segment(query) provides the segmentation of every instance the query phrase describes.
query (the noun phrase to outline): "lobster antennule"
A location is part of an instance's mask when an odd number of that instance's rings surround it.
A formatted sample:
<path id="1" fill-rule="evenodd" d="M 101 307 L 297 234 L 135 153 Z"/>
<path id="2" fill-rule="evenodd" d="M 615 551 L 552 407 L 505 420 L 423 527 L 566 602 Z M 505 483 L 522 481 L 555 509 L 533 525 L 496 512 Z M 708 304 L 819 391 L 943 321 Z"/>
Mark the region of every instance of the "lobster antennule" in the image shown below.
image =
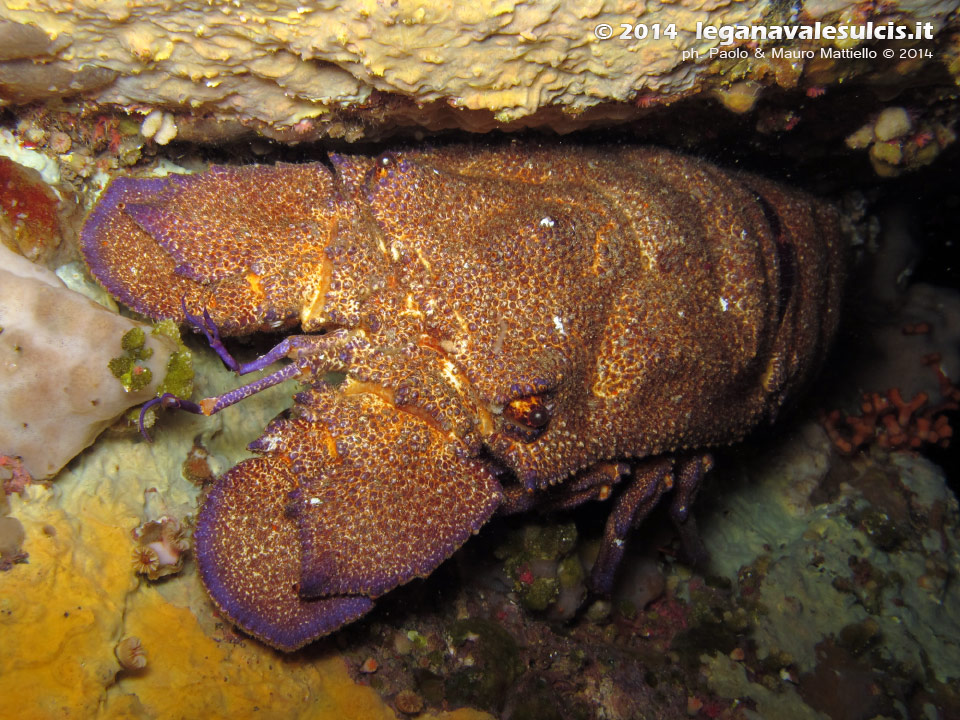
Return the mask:
<path id="1" fill-rule="evenodd" d="M 217 482 L 198 518 L 196 537 L 201 577 L 219 608 L 244 630 L 283 650 L 297 647 L 358 617 L 369 609 L 372 599 L 414 578 L 428 575 L 488 520 L 500 503 L 502 491 L 491 471 L 479 461 L 456 453 L 448 436 L 415 415 L 396 409 L 374 393 L 350 395 L 330 388 L 299 393 L 294 419 L 275 421 L 250 448 L 264 456 L 241 463 Z"/>
<path id="2" fill-rule="evenodd" d="M 300 595 L 313 597 L 354 594 L 376 597 L 401 584 L 433 571 L 489 519 L 500 503 L 502 491 L 491 471 L 479 461 L 457 452 L 455 439 L 413 414 L 400 410 L 372 392 L 349 395 L 336 391 L 311 390 L 298 395 L 298 418 L 273 424 L 253 447 L 292 457 L 291 468 L 301 482 L 291 495 L 288 511 L 298 528 L 303 560 Z"/>
<path id="3" fill-rule="evenodd" d="M 285 499 L 295 486 L 295 479 L 279 460 L 268 458 L 254 458 L 235 466 L 216 483 L 199 515 L 195 536 L 198 565 L 203 583 L 221 613 L 249 634 L 278 649 L 292 651 L 360 617 L 373 608 L 373 602 L 364 596 L 345 596 L 306 600 L 298 594 L 301 569 L 300 548 L 295 524 L 286 514 Z"/>
<path id="4" fill-rule="evenodd" d="M 170 318 L 182 323 L 186 320 L 183 304 L 195 310 L 207 309 L 219 329 L 228 336 L 296 326 L 305 297 L 313 293 L 327 261 L 324 250 L 334 233 L 339 208 L 330 171 L 320 164 L 242 167 L 215 167 L 201 174 L 148 179 L 118 177 L 109 186 L 82 229 L 81 250 L 95 277 L 120 301 L 152 319 Z"/>

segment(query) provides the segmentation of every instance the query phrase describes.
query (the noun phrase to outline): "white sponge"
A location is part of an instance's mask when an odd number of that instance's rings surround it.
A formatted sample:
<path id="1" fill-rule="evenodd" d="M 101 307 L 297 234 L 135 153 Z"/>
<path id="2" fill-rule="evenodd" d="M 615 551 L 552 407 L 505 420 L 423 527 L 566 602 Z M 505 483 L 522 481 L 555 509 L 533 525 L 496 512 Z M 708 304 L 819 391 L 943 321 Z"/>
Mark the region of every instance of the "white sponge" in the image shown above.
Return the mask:
<path id="1" fill-rule="evenodd" d="M 113 358 L 124 355 L 120 340 L 128 331 L 143 325 L 115 314 L 66 287 L 51 271 L 32 263 L 0 244 L 0 454 L 21 456 L 26 468 L 35 479 L 51 477 L 66 463 L 95 440 L 98 434 L 126 409 L 154 397 L 176 345 L 171 339 L 146 333 L 146 348 L 152 349 L 152 356 L 138 364 L 150 369 L 152 380 L 139 390 L 128 392 L 107 366 Z"/>

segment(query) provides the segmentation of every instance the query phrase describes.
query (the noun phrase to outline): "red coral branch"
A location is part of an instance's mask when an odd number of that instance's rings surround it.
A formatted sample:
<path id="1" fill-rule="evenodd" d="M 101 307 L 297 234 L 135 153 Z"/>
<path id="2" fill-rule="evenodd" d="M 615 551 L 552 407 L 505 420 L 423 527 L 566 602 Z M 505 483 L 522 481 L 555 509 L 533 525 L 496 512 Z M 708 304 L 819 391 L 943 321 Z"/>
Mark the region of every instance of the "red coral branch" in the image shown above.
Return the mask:
<path id="1" fill-rule="evenodd" d="M 953 433 L 946 413 L 960 408 L 960 390 L 946 375 L 940 365 L 941 355 L 935 353 L 924 358 L 923 364 L 932 368 L 937 373 L 943 400 L 935 405 L 928 405 L 929 395 L 922 391 L 908 401 L 904 400 L 899 388 L 891 388 L 884 394 L 874 392 L 864 394 L 860 415 L 847 415 L 838 410 L 822 415 L 821 421 L 833 443 L 843 454 L 852 454 L 870 443 L 892 450 L 917 449 L 926 444 L 934 444 L 944 447 L 948 446 Z"/>

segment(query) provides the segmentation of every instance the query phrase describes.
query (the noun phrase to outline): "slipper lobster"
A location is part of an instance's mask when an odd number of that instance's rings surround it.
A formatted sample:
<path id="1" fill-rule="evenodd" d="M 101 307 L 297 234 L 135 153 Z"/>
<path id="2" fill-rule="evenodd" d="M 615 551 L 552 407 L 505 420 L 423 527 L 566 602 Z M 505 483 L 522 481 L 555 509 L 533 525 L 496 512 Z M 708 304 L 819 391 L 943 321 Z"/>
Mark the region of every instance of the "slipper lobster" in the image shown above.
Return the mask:
<path id="1" fill-rule="evenodd" d="M 593 591 L 609 592 L 628 534 L 666 493 L 681 537 L 696 542 L 688 509 L 711 462 L 709 448 L 739 440 L 756 424 L 771 420 L 815 372 L 836 329 L 844 256 L 837 212 L 828 205 L 764 179 L 653 148 L 514 144 L 495 147 L 456 146 L 365 155 L 330 154 L 324 163 L 212 168 L 202 173 L 149 179 L 115 178 L 81 231 L 82 252 L 94 276 L 121 302 L 154 319 L 171 318 L 205 333 L 228 367 L 242 375 L 287 358 L 280 371 L 201 403 L 165 395 L 159 404 L 210 415 L 289 377 L 304 384 L 288 417 L 276 418 L 249 447 L 257 456 L 239 463 L 217 480 L 199 511 L 194 539 L 201 578 L 220 612 L 249 634 L 281 650 L 294 650 L 368 613 L 377 597 L 436 568 L 497 512 L 565 508 L 611 497 L 612 509 L 590 581 Z M 265 356 L 247 364 L 236 363 L 219 337 L 297 328 Z"/>

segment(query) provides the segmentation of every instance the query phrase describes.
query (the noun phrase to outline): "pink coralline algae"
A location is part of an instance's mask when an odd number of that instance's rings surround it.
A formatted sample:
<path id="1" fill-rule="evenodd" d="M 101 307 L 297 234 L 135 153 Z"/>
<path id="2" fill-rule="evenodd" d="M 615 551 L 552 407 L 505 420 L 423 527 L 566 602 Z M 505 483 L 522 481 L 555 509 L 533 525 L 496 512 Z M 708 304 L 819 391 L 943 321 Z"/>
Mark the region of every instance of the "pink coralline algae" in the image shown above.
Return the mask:
<path id="1" fill-rule="evenodd" d="M 946 375 L 940 366 L 940 354 L 932 354 L 924 358 L 924 364 L 932 368 L 937 374 L 940 386 L 941 401 L 930 405 L 928 393 L 920 392 L 908 401 L 903 398 L 898 388 L 890 388 L 884 393 L 871 392 L 864 395 L 859 415 L 848 415 L 837 409 L 823 415 L 821 421 L 838 450 L 850 455 L 873 442 L 883 448 L 894 450 L 917 449 L 927 445 L 949 446 L 953 433 L 947 413 L 960 409 L 960 390 Z M 904 333 L 909 334 L 924 330 L 911 325 Z"/>

